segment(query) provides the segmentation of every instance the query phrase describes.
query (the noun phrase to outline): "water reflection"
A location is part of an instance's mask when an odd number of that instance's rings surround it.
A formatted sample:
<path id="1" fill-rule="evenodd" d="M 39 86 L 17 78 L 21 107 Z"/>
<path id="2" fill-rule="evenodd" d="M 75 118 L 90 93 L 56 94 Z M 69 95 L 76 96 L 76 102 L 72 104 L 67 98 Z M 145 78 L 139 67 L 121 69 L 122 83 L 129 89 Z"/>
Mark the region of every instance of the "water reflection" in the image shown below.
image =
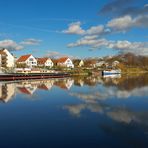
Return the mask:
<path id="1" fill-rule="evenodd" d="M 15 119 L 19 118 L 17 122 L 22 122 L 20 125 L 24 123 L 26 128 L 26 121 L 31 121 L 25 130 L 32 131 L 30 130 L 39 131 L 36 129 L 41 129 L 43 138 L 37 137 L 44 143 L 45 139 L 49 142 L 49 139 L 47 140 L 47 131 L 54 133 L 49 136 L 54 141 L 59 140 L 67 134 L 67 139 L 72 136 L 68 136 L 73 133 L 75 137 L 79 137 L 78 141 L 81 141 L 85 146 L 86 141 L 90 141 L 85 139 L 86 135 L 94 138 L 94 144 L 89 146 L 90 147 L 96 146 L 100 141 L 104 141 L 100 147 L 106 143 L 106 139 L 112 141 L 111 144 L 116 143 L 116 139 L 124 143 L 123 147 L 127 146 L 126 144 L 130 141 L 133 148 L 136 144 L 139 146 L 147 141 L 148 137 L 147 135 L 148 131 L 148 118 L 147 120 L 148 110 L 147 106 L 148 104 L 148 76 L 142 75 L 141 76 L 99 77 L 94 76 L 88 77 L 79 77 L 56 79 L 34 80 L 30 80 L 10 82 L 0 82 L 0 96 L 1 104 L 11 102 L 12 106 L 15 102 L 18 106 L 15 106 L 12 113 L 12 116 L 16 109 L 16 113 Z M 3 106 L 7 110 L 5 114 L 9 117 L 8 111 L 12 109 L 10 106 L 5 104 L 0 106 L 1 112 L 1 117 L 3 117 Z M 31 98 L 32 96 L 42 98 L 30 104 L 26 98 Z M 26 101 L 27 102 L 19 102 L 19 105 L 17 101 L 23 95 Z M 20 111 L 24 112 L 24 116 L 17 114 Z M 102 140 L 95 139 L 95 136 L 97 136 Z M 138 133 L 144 139 L 139 138 Z M 104 135 L 104 140 L 100 138 Z M 111 140 L 109 139 L 110 135 L 112 136 Z M 5 127 L 5 123 L 1 127 Z M 16 139 L 20 138 L 16 135 Z M 134 142 L 138 140 L 138 144 Z M 119 144 L 119 148 L 123 144 Z M 69 139 L 74 143 L 76 142 Z M 13 98 L 17 98 L 14 101 Z M 17 107 L 21 106 L 21 109 Z M 26 108 L 30 108 L 27 111 Z M 39 133 L 35 135 L 41 135 Z M 36 137 L 34 140 L 36 143 Z M 83 127 L 85 130 L 82 131 Z M 12 118 L 10 117 L 12 123 Z M 107 144 L 106 146 L 111 146 Z M 13 126 L 11 130 L 13 130 Z"/>
<path id="2" fill-rule="evenodd" d="M 95 102 L 99 100 L 105 100 L 110 98 L 114 98 L 121 99 L 128 98 L 132 96 L 139 96 L 145 97 L 143 96 L 148 96 L 148 76 L 143 76 L 145 75 L 134 77 L 130 77 L 124 76 L 122 77 L 117 75 L 116 77 L 108 77 L 110 76 L 104 77 L 92 77 L 94 76 L 88 77 L 77 77 L 69 78 L 55 79 L 35 80 L 16 81 L 14 82 L 0 82 L 0 100 L 4 102 L 8 102 L 16 93 L 20 93 L 28 95 L 33 95 L 36 91 L 41 90 L 50 91 L 52 88 L 54 86 L 58 88 L 66 90 L 70 90 L 69 95 L 72 96 L 79 98 L 88 102 Z M 82 89 L 79 89 L 79 91 L 75 91 L 71 90 L 72 87 L 73 86 L 78 87 L 82 87 L 87 86 L 94 89 L 88 89 L 87 92 Z"/>

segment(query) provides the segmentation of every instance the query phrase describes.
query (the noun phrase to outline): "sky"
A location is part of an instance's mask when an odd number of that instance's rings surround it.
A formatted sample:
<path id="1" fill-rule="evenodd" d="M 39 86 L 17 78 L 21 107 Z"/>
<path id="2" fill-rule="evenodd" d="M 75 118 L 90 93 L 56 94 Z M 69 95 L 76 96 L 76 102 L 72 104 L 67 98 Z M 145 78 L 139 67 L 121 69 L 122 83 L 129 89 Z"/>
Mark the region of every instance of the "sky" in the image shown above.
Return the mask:
<path id="1" fill-rule="evenodd" d="M 130 52 L 139 55 L 148 55 L 148 4 L 147 0 L 0 0 L 0 48 L 6 48 L 18 57 L 25 54 L 32 54 L 36 57 L 41 57 L 45 56 L 54 57 L 68 56 L 74 58 L 100 57 L 105 56 L 111 56 L 117 54 Z"/>

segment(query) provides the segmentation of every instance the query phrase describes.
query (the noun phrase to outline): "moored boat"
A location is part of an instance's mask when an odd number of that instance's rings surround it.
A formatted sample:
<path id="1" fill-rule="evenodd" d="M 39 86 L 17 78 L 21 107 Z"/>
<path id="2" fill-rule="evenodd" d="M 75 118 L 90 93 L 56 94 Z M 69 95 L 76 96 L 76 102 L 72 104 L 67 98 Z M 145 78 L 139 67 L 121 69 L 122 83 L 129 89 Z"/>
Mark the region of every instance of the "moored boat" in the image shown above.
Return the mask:
<path id="1" fill-rule="evenodd" d="M 115 69 L 117 70 L 105 70 L 101 72 L 103 73 L 101 74 L 106 75 L 119 74 L 121 74 L 121 70 L 119 69 Z"/>

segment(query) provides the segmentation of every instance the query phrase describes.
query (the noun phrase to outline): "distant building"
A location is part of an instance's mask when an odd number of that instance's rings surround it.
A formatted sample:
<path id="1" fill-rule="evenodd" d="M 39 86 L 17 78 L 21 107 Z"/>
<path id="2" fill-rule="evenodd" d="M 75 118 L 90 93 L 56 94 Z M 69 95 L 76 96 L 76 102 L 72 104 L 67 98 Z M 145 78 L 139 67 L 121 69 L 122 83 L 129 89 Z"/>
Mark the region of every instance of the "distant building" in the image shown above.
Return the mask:
<path id="1" fill-rule="evenodd" d="M 57 67 L 58 66 L 70 68 L 74 68 L 74 65 L 71 59 L 67 57 L 63 57 L 56 60 Z"/>
<path id="2" fill-rule="evenodd" d="M 37 66 L 37 60 L 30 54 L 26 55 L 24 55 L 19 58 L 16 62 L 18 64 L 24 64 L 29 67 L 32 67 Z"/>
<path id="3" fill-rule="evenodd" d="M 104 65 L 105 65 L 106 62 L 104 61 L 99 61 L 96 63 L 96 67 L 100 67 Z"/>
<path id="4" fill-rule="evenodd" d="M 80 67 L 84 66 L 84 61 L 79 59 L 75 59 L 74 58 L 73 63 L 75 67 Z"/>
<path id="5" fill-rule="evenodd" d="M 118 61 L 114 61 L 112 64 L 113 68 L 114 67 L 118 66 L 120 62 Z"/>
<path id="6" fill-rule="evenodd" d="M 7 49 L 3 49 L 1 50 L 0 51 L 0 67 L 8 68 L 12 68 L 16 65 L 15 64 L 14 60 L 15 62 L 14 57 Z"/>
<path id="7" fill-rule="evenodd" d="M 51 59 L 49 58 L 45 58 L 47 57 L 43 58 L 37 58 L 37 65 L 39 66 L 43 66 L 52 68 L 54 64 L 53 63 Z"/>

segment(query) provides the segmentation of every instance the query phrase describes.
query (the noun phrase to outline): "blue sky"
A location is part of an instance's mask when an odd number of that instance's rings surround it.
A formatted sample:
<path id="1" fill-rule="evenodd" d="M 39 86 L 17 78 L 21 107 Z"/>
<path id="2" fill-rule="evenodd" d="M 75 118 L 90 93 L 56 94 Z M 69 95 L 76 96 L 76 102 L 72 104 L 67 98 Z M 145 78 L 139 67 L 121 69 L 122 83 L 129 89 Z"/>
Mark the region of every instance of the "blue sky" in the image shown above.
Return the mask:
<path id="1" fill-rule="evenodd" d="M 0 48 L 7 48 L 17 56 L 25 54 L 32 54 L 35 56 L 52 56 L 56 57 L 68 55 L 68 56 L 85 58 L 83 57 L 98 57 L 117 54 L 121 52 L 123 53 L 130 52 L 143 55 L 148 55 L 148 5 L 146 0 L 84 0 L 12 0 L 0 0 Z"/>

